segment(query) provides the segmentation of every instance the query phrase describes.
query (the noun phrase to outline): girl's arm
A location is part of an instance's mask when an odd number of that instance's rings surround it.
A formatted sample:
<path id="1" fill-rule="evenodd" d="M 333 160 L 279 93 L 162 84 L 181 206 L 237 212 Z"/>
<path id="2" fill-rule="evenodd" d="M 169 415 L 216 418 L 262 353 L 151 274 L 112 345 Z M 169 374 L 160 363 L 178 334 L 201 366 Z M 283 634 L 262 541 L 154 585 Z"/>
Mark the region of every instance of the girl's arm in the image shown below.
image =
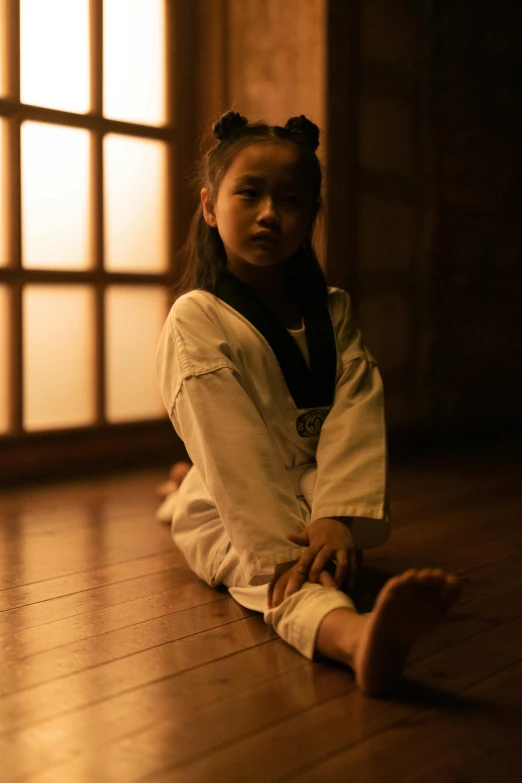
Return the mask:
<path id="1" fill-rule="evenodd" d="M 303 518 L 280 453 L 260 414 L 246 390 L 223 337 L 195 303 L 187 300 L 177 303 L 163 330 L 157 356 L 158 372 L 163 398 L 176 432 L 184 442 L 188 453 L 209 491 L 232 544 L 239 554 L 249 584 L 258 584 L 270 581 L 276 564 L 299 559 L 302 549 L 285 538 L 287 532 L 299 533 L 303 528 Z"/>
<path id="2" fill-rule="evenodd" d="M 354 321 L 348 294 L 339 290 L 336 294 L 333 318 L 338 343 L 339 367 L 333 406 L 323 424 L 316 453 L 317 473 L 312 505 L 312 522 L 322 518 L 351 518 L 350 526 L 357 548 L 377 546 L 389 536 L 387 509 L 387 456 L 383 389 L 381 377 L 374 360 L 366 349 Z"/>

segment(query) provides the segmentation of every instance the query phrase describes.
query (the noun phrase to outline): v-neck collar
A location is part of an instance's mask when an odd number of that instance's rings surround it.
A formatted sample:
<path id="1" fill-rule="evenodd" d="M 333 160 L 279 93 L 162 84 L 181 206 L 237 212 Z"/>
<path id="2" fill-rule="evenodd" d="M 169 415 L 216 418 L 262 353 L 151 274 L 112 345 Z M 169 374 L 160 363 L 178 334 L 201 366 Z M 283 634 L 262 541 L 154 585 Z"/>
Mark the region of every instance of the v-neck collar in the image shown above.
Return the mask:
<path id="1" fill-rule="evenodd" d="M 333 404 L 336 377 L 337 355 L 334 331 L 327 304 L 315 304 L 311 306 L 302 306 L 310 364 L 309 369 L 294 340 L 287 330 L 264 301 L 249 287 L 228 271 L 221 274 L 211 292 L 246 318 L 264 337 L 272 349 L 281 368 L 291 395 L 297 408 L 327 407 Z"/>

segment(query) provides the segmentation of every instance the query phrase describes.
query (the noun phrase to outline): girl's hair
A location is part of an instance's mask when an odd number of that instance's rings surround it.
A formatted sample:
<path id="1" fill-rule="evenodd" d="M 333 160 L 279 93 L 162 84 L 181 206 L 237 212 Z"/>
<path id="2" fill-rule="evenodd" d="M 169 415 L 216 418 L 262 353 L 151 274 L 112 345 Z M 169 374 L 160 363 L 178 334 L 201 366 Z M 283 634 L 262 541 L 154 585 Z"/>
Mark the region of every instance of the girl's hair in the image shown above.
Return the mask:
<path id="1" fill-rule="evenodd" d="M 213 134 L 220 140 L 203 157 L 196 169 L 192 184 L 198 198 L 202 187 L 210 187 L 216 196 L 224 177 L 236 155 L 244 148 L 253 144 L 273 142 L 290 142 L 296 146 L 300 160 L 311 188 L 314 207 L 310 231 L 299 249 L 286 263 L 285 279 L 287 287 L 302 302 L 326 302 L 327 284 L 313 245 L 313 236 L 318 215 L 324 206 L 321 193 L 322 173 L 321 165 L 315 151 L 319 143 L 319 127 L 303 116 L 290 118 L 284 127 L 263 122 L 250 122 L 239 114 L 229 110 L 213 126 Z M 183 271 L 174 288 L 174 295 L 178 296 L 193 289 L 213 290 L 218 278 L 226 269 L 226 252 L 217 229 L 208 225 L 204 218 L 201 201 L 191 221 L 187 239 L 178 254 L 182 263 Z"/>

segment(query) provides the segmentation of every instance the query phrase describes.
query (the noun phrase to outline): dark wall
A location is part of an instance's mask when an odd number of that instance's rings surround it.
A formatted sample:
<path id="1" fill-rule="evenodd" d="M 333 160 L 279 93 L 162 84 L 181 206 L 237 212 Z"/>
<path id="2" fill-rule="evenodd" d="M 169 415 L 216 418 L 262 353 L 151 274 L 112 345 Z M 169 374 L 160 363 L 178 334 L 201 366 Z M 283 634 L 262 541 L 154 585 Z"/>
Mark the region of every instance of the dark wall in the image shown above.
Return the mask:
<path id="1" fill-rule="evenodd" d="M 352 292 L 366 340 L 381 366 L 387 392 L 389 424 L 392 430 L 481 433 L 519 426 L 521 389 L 522 143 L 522 5 L 516 0 L 473 2 L 465 0 L 365 0 L 350 3 L 330 0 L 328 30 L 329 247 L 327 268 L 330 280 Z"/>
<path id="2" fill-rule="evenodd" d="M 521 403 L 522 305 L 522 5 L 514 0 L 471 3 L 458 0 L 435 3 L 430 24 L 437 193 L 437 224 L 432 251 L 437 340 L 434 359 L 437 414 L 485 423 L 510 416 L 519 420 Z"/>

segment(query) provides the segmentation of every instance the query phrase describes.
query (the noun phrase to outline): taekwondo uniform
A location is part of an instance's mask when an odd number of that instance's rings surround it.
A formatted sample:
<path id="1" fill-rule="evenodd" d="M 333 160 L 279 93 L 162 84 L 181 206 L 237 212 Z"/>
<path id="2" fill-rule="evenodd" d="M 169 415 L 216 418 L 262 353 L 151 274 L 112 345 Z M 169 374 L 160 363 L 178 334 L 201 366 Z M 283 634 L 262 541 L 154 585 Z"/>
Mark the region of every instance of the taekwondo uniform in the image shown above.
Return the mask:
<path id="1" fill-rule="evenodd" d="M 308 658 L 312 658 L 318 626 L 328 612 L 339 607 L 355 608 L 350 598 L 341 591 L 306 582 L 299 591 L 271 610 L 267 606 L 268 587 L 277 564 L 299 559 L 303 549 L 284 538 L 287 533 L 299 533 L 315 519 L 332 516 L 352 517 L 352 531 L 357 549 L 379 546 L 390 535 L 387 508 L 387 462 L 382 383 L 380 374 L 355 325 L 347 292 L 330 286 L 326 305 L 303 305 L 304 323 L 300 330 L 287 330 L 262 300 L 238 278 L 227 272 L 222 274 L 212 292 L 198 289 L 182 295 L 172 307 L 161 335 L 156 360 L 160 390 L 172 424 L 194 463 L 179 489 L 166 499 L 158 515 L 172 517 L 172 536 L 194 572 L 211 586 L 225 584 L 238 603 L 262 613 L 279 635 Z"/>

